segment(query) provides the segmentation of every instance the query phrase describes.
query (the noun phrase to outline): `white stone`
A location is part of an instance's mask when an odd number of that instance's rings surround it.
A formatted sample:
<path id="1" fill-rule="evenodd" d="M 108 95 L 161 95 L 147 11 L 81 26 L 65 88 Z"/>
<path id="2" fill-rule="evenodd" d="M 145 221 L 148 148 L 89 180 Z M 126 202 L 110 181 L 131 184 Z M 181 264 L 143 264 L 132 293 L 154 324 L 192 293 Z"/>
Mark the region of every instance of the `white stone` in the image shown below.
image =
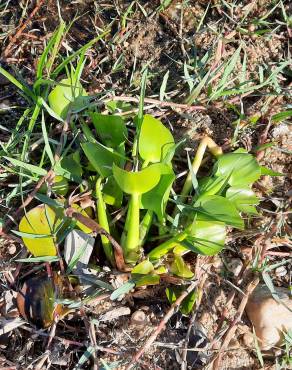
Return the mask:
<path id="1" fill-rule="evenodd" d="M 64 255 L 66 263 L 69 265 L 72 259 L 79 254 L 83 250 L 82 254 L 79 256 L 78 261 L 72 271 L 77 272 L 82 272 L 86 269 L 89 262 L 90 257 L 92 253 L 94 244 L 95 242 L 95 238 L 79 230 L 72 230 L 67 236 L 65 240 Z"/>
<path id="2" fill-rule="evenodd" d="M 276 301 L 272 296 L 270 291 L 266 285 L 259 285 L 249 298 L 246 308 L 247 314 L 255 329 L 256 334 L 258 338 L 260 348 L 263 350 L 268 350 L 275 346 L 281 346 L 283 339 L 283 331 L 286 332 L 292 329 L 292 301 L 289 297 L 289 290 L 281 287 L 275 287 L 275 291 L 282 303 Z"/>

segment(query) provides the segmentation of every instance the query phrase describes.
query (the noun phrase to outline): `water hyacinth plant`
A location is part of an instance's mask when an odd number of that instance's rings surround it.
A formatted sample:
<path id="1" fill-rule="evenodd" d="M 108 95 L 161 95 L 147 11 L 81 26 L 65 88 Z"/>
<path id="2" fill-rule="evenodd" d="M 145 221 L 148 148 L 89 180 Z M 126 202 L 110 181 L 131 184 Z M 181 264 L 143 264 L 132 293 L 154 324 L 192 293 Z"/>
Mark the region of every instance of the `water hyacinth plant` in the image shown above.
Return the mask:
<path id="1" fill-rule="evenodd" d="M 135 267 L 134 274 L 138 273 L 140 268 L 143 274 L 155 273 L 158 268 L 163 266 L 165 271 L 186 278 L 192 277 L 192 271 L 184 262 L 183 255 L 190 251 L 206 255 L 213 255 L 220 252 L 224 246 L 227 226 L 244 229 L 243 215 L 255 215 L 258 199 L 250 187 L 261 176 L 262 170 L 253 156 L 242 149 L 226 154 L 208 136 L 202 139 L 192 163 L 188 156 L 189 172 L 179 194 L 174 194 L 172 188 L 176 177 L 173 167 L 173 158 L 176 148 L 175 141 L 171 132 L 163 123 L 149 114 L 143 115 L 140 121 L 135 117 L 126 120 L 121 116 L 114 114 L 102 114 L 86 104 L 82 106 L 78 101 L 78 112 L 82 109 L 82 116 L 75 115 L 75 120 L 79 123 L 81 131 L 79 135 L 80 144 L 83 154 L 79 151 L 65 156 L 54 166 L 58 175 L 58 181 L 63 180 L 62 193 L 57 185 L 50 186 L 50 194 L 58 200 L 63 199 L 60 206 L 64 208 L 64 197 L 68 187 L 68 181 L 72 183 L 90 179 L 91 191 L 96 200 L 96 218 L 101 227 L 111 234 L 114 233 L 122 247 L 125 261 L 129 268 Z M 60 214 L 60 210 L 53 210 L 47 206 L 41 205 L 26 214 L 20 224 L 20 231 L 31 234 L 33 230 L 38 230 L 39 237 L 28 240 L 23 233 L 24 242 L 34 255 L 54 255 L 55 250 L 49 249 L 34 250 L 30 244 L 48 245 L 53 243 L 46 233 L 49 225 L 51 230 L 50 237 L 54 240 L 58 239 L 55 230 L 64 231 L 67 222 L 59 219 L 54 226 L 49 224 L 49 216 L 55 212 Z M 64 119 L 64 112 L 70 112 L 72 106 L 76 107 L 73 80 L 66 79 L 66 83 L 72 82 L 71 86 L 63 86 L 64 81 L 50 92 L 48 100 L 51 109 L 60 119 Z M 214 155 L 215 161 L 210 176 L 198 179 L 197 174 L 206 149 Z M 108 238 L 103 235 L 101 241 L 106 258 L 112 266 L 116 265 L 113 248 Z M 122 210 L 126 209 L 122 227 L 113 226 L 111 214 Z M 158 227 L 159 240 L 164 240 L 159 246 L 149 241 L 154 236 L 151 232 Z M 172 265 L 163 265 L 164 257 L 170 253 L 174 256 Z M 78 88 L 86 98 L 86 93 L 78 81 Z M 48 225 L 44 227 L 42 219 L 45 213 Z M 34 226 L 36 222 L 42 222 L 42 227 Z M 143 246 L 147 246 L 148 256 L 144 251 Z M 35 213 L 39 213 L 39 218 L 32 217 Z M 80 227 L 77 221 L 74 227 Z M 145 269 L 145 257 L 148 262 Z M 88 216 L 85 210 L 81 211 Z"/>
<path id="2" fill-rule="evenodd" d="M 141 100 L 137 115 L 117 101 L 106 101 L 104 110 L 98 109 L 104 104 L 97 104 L 96 98 L 86 92 L 80 80 L 85 63 L 85 51 L 102 36 L 87 44 L 72 56 L 67 57 L 53 70 L 57 51 L 64 28 L 64 24 L 55 33 L 40 59 L 37 71 L 37 79 L 32 88 L 17 83 L 29 101 L 35 104 L 29 129 L 30 133 L 40 116 L 44 141 L 44 151 L 38 164 L 28 164 L 26 149 L 29 141 L 27 136 L 21 158 L 4 157 L 10 164 L 20 170 L 20 175 L 38 183 L 41 179 L 45 179 L 35 195 L 38 205 L 26 211 L 15 233 L 22 238 L 25 245 L 37 262 L 62 261 L 64 240 L 72 230 L 77 229 L 89 234 L 99 233 L 96 244 L 100 263 L 131 272 L 131 279 L 122 290 L 113 293 L 112 298 L 132 287 L 159 283 L 161 274 L 175 275 L 183 279 L 192 279 L 194 268 L 185 262 L 185 254 L 192 253 L 211 256 L 220 252 L 224 247 L 228 228 L 244 229 L 244 217 L 257 215 L 258 198 L 251 187 L 263 174 L 275 174 L 259 165 L 253 155 L 242 149 L 224 154 L 219 146 L 209 137 L 203 137 L 192 161 L 186 153 L 188 173 L 183 184 L 176 180 L 176 167 L 174 159 L 177 148 L 183 143 L 176 143 L 170 129 L 154 116 L 143 113 L 143 94 L 146 79 L 142 79 Z M 213 155 L 212 169 L 206 177 L 199 177 L 198 172 L 206 150 Z M 57 141 L 50 137 L 50 121 L 59 123 L 63 128 L 62 140 Z M 0 67 L 1 72 L 15 84 L 15 79 Z M 71 141 L 66 141 L 68 128 L 72 134 Z M 74 66 L 73 59 L 79 59 Z"/>

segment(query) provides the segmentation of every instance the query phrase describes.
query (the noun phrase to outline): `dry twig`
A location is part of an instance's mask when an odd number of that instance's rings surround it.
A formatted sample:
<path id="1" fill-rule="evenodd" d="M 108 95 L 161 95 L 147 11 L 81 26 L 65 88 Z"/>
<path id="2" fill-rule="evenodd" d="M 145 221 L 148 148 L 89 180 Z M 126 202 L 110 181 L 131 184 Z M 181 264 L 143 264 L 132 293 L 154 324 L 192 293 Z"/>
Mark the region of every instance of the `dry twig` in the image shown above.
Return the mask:
<path id="1" fill-rule="evenodd" d="M 179 307 L 182 302 L 190 292 L 191 292 L 195 289 L 197 285 L 197 281 L 193 281 L 190 285 L 180 296 L 171 306 L 170 308 L 162 320 L 161 320 L 159 324 L 140 350 L 134 355 L 131 361 L 127 367 L 126 366 L 126 370 L 129 370 L 133 368 L 137 363 L 142 356 L 150 347 L 155 341 L 159 334 L 164 330 L 165 326 L 169 320 L 173 315 Z"/>

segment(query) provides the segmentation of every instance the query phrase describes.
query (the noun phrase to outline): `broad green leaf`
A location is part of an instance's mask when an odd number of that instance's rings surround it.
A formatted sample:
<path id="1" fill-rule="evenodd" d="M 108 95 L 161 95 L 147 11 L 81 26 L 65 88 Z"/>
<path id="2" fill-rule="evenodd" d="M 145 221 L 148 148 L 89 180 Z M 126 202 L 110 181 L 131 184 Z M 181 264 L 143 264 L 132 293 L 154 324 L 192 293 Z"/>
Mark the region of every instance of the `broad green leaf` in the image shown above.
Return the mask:
<path id="1" fill-rule="evenodd" d="M 244 223 L 238 211 L 233 203 L 229 200 L 224 197 L 216 195 L 211 195 L 209 196 L 205 196 L 199 197 L 195 204 L 195 207 L 199 207 L 198 210 L 199 211 L 211 219 L 217 220 L 217 221 L 226 223 L 226 224 L 240 229 L 244 229 Z"/>
<path id="2" fill-rule="evenodd" d="M 175 179 L 175 174 L 170 166 L 165 166 L 165 170 L 161 176 L 159 183 L 152 189 L 148 192 L 144 193 L 141 197 L 141 206 L 145 209 L 154 211 L 160 221 L 164 218 L 165 210 L 169 197 L 170 192 L 173 182 Z"/>
<path id="3" fill-rule="evenodd" d="M 154 163 L 159 162 L 165 157 L 168 152 L 174 145 L 174 139 L 171 133 L 161 122 L 150 115 L 144 115 L 141 127 L 139 138 L 139 153 L 141 157 L 144 161 Z"/>
<path id="4" fill-rule="evenodd" d="M 69 187 L 68 182 L 64 177 L 60 176 L 55 176 L 52 186 L 52 191 L 57 194 L 60 195 L 64 196 L 67 194 Z"/>
<path id="5" fill-rule="evenodd" d="M 114 163 L 119 164 L 121 160 L 121 156 L 115 152 L 106 147 L 99 143 L 86 142 L 81 144 L 81 146 L 86 156 L 91 164 L 95 169 L 98 173 L 98 174 L 104 178 L 108 177 L 108 176 L 112 175 L 112 167 Z"/>
<path id="6" fill-rule="evenodd" d="M 226 194 L 226 198 L 230 200 L 236 207 L 238 210 L 248 214 L 259 214 L 254 206 L 259 204 L 259 200 L 256 195 L 250 188 L 246 187 L 231 187 L 227 190 Z"/>
<path id="7" fill-rule="evenodd" d="M 143 275 L 139 277 L 135 277 L 135 283 L 136 287 L 146 286 L 147 285 L 155 285 L 159 284 L 160 280 L 160 279 L 159 275 L 153 274 L 148 274 L 143 276 Z"/>
<path id="8" fill-rule="evenodd" d="M 57 175 L 57 176 L 54 177 L 53 182 L 51 188 L 54 193 L 63 196 L 67 194 L 69 187 L 68 181 L 62 176 Z M 47 184 L 43 184 L 41 188 L 39 190 L 40 193 L 46 194 L 48 189 Z"/>
<path id="9" fill-rule="evenodd" d="M 111 101 L 107 101 L 105 105 L 108 111 L 113 114 L 118 113 L 121 111 L 125 113 L 125 112 L 129 112 L 133 110 L 133 106 L 130 103 L 122 101 L 113 100 Z"/>
<path id="10" fill-rule="evenodd" d="M 93 231 L 82 223 L 78 221 L 77 220 L 76 225 L 77 227 L 84 232 L 88 234 L 92 233 Z M 90 218 L 87 213 L 85 209 L 83 209 L 78 205 L 76 203 L 71 206 L 74 208 L 84 216 Z"/>
<path id="11" fill-rule="evenodd" d="M 226 232 L 226 228 L 224 223 L 215 221 L 211 219 L 209 219 L 203 215 L 199 215 L 193 223 L 191 232 L 189 236 L 184 240 L 180 242 L 181 246 L 176 247 L 173 252 L 177 254 L 183 253 L 187 250 L 190 250 L 196 253 L 204 255 L 214 255 L 218 253 L 223 249 L 225 242 Z"/>
<path id="12" fill-rule="evenodd" d="M 79 81 L 77 82 L 73 81 L 70 77 L 66 79 L 62 79 L 59 83 L 51 92 L 48 97 L 49 104 L 52 110 L 63 119 L 65 119 L 67 115 L 70 106 L 75 102 L 78 104 L 73 108 L 81 109 L 84 102 L 78 98 L 87 96 L 86 92 Z"/>
<path id="13" fill-rule="evenodd" d="M 69 180 L 79 183 L 83 182 L 82 181 L 82 173 L 83 173 L 81 164 L 80 163 L 80 158 L 79 151 L 76 151 L 76 152 L 62 158 L 55 164 L 54 169 L 54 170 L 56 174 L 64 177 Z"/>
<path id="14" fill-rule="evenodd" d="M 254 157 L 250 154 L 237 152 L 238 153 L 230 153 L 220 156 L 216 164 L 217 170 L 214 176 L 224 176 L 229 177 L 228 182 L 231 186 L 238 186 L 247 185 L 252 183 L 259 179 L 261 175 L 261 170 L 259 165 Z"/>
<path id="15" fill-rule="evenodd" d="M 105 115 L 98 113 L 91 113 L 90 111 L 89 115 L 92 119 L 95 128 L 98 135 L 103 143 L 107 146 L 114 148 L 116 148 L 127 139 L 127 129 L 125 124 L 123 120 L 120 116 L 114 115 Z"/>
<path id="16" fill-rule="evenodd" d="M 192 271 L 190 269 L 185 263 L 183 259 L 180 255 L 176 254 L 174 256 L 174 260 L 170 267 L 170 270 L 173 274 L 183 278 L 192 278 L 194 275 Z"/>
<path id="17" fill-rule="evenodd" d="M 54 233 L 61 222 L 57 217 L 55 213 L 49 206 L 45 205 L 40 205 L 27 212 L 26 214 L 21 220 L 19 226 L 19 231 L 21 232 L 33 234 L 38 235 L 51 235 L 45 238 L 22 238 L 25 245 L 28 249 L 35 257 L 44 256 L 56 256 L 57 252 L 55 242 L 53 236 Z"/>
<path id="18" fill-rule="evenodd" d="M 108 177 L 106 182 L 104 185 L 102 190 L 103 196 L 104 201 L 106 204 L 113 205 L 118 208 L 121 206 L 123 198 L 123 193 L 113 176 L 109 176 L 111 177 Z"/>
<path id="19" fill-rule="evenodd" d="M 182 302 L 180 306 L 180 310 L 183 314 L 188 315 L 191 311 L 195 302 L 197 297 L 197 293 L 196 291 L 192 291 Z M 173 287 L 171 288 L 166 288 L 166 294 L 167 298 L 170 303 L 171 304 L 175 303 L 175 302 L 183 292 L 185 288 L 179 287 Z"/>
<path id="20" fill-rule="evenodd" d="M 153 272 L 154 268 L 153 264 L 148 260 L 144 260 L 133 268 L 131 272 L 132 276 L 134 274 L 148 274 L 152 272 Z"/>
<path id="21" fill-rule="evenodd" d="M 199 180 L 199 193 L 201 196 L 208 195 L 213 195 L 220 194 L 227 184 L 228 177 L 224 176 L 220 176 L 218 177 L 205 177 Z"/>
<path id="22" fill-rule="evenodd" d="M 276 176 L 285 176 L 284 174 L 274 171 L 264 166 L 260 166 L 261 174 L 261 175 Z"/>
<path id="23" fill-rule="evenodd" d="M 159 266 L 154 270 L 155 273 L 159 275 L 162 274 L 166 274 L 168 271 L 168 269 L 163 265 Z"/>
<path id="24" fill-rule="evenodd" d="M 115 179 L 119 186 L 125 193 L 130 194 L 141 194 L 145 193 L 155 187 L 158 183 L 160 179 L 161 173 L 161 165 L 154 164 L 140 171 L 136 172 L 129 172 L 120 168 L 113 163 L 113 174 Z"/>

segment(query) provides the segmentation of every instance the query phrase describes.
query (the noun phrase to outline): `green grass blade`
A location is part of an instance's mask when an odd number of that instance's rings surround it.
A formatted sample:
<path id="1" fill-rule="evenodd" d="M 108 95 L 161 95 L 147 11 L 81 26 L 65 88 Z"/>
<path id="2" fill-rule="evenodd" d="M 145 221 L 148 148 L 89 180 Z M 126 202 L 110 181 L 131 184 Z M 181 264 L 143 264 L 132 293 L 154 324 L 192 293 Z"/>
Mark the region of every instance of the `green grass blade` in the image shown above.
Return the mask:
<path id="1" fill-rule="evenodd" d="M 35 101 L 36 97 L 30 89 L 19 81 L 12 75 L 0 66 L 0 74 L 1 74 L 5 77 L 20 90 L 24 93 L 26 97 L 30 97 L 33 101 L 34 99 Z"/>
<path id="2" fill-rule="evenodd" d="M 14 165 L 20 167 L 33 173 L 37 174 L 41 176 L 45 176 L 47 173 L 47 171 L 45 169 L 20 161 L 16 159 L 4 156 L 3 158 L 7 160 Z"/>
<path id="3" fill-rule="evenodd" d="M 52 167 L 54 164 L 54 158 L 49 142 L 46 126 L 44 117 L 44 113 L 42 110 L 42 119 L 41 123 L 42 127 L 42 131 L 45 144 L 45 150 L 50 160 Z"/>
<path id="4" fill-rule="evenodd" d="M 55 68 L 51 74 L 51 78 L 56 78 L 65 67 L 74 59 L 82 53 L 89 49 L 92 46 L 100 40 L 110 32 L 110 29 L 109 29 L 104 32 L 89 42 L 85 44 L 85 45 L 75 52 L 73 53 L 69 56 L 61 63 Z"/>

